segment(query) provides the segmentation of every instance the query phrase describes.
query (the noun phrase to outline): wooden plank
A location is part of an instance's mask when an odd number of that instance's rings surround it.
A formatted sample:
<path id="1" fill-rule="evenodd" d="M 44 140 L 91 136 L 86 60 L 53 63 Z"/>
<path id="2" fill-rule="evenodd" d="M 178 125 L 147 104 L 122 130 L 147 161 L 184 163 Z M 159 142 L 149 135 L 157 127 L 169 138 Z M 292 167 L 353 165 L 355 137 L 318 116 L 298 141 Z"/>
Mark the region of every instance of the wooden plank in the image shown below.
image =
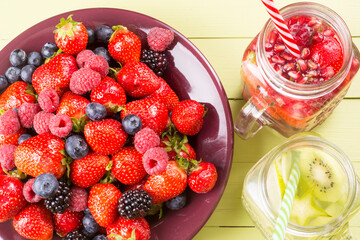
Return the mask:
<path id="1" fill-rule="evenodd" d="M 11 39 L 29 27 L 36 23 L 63 12 L 78 9 L 86 8 L 103 7 L 118 8 L 131 10 L 146 14 L 165 22 L 177 29 L 188 37 L 253 37 L 258 33 L 268 19 L 268 15 L 260 1 L 238 1 L 196 0 L 198 1 L 186 0 L 171 2 L 164 0 L 140 1 L 122 1 L 104 0 L 100 1 L 94 0 L 80 0 L 76 1 L 66 0 L 54 7 L 48 7 L 45 12 L 43 7 L 33 7 L 36 6 L 49 6 L 49 1 L 43 0 L 34 0 L 32 1 L 13 1 L 1 1 L 0 6 L 3 14 L 0 17 L 0 22 L 7 23 L 11 18 L 11 24 L 1 24 L 0 31 L 2 34 L 1 38 Z M 333 9 L 340 14 L 348 25 L 354 36 L 360 36 L 360 17 L 357 10 L 360 9 L 360 1 L 349 0 L 339 1 L 317 0 L 318 3 L 324 4 Z M 277 6 L 282 7 L 290 3 L 299 2 L 296 0 L 277 0 Z M 13 12 L 22 17 L 13 17 Z"/>

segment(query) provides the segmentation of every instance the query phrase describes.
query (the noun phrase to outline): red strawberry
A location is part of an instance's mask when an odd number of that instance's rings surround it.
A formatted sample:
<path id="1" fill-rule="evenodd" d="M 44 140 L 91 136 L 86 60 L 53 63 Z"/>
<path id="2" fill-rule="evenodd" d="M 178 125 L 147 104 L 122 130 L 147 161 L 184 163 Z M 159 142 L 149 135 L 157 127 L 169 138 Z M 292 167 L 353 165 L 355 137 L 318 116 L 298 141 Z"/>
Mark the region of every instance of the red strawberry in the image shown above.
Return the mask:
<path id="1" fill-rule="evenodd" d="M 185 100 L 179 102 L 174 108 L 172 112 L 171 119 L 175 126 L 178 131 L 183 134 L 192 136 L 198 133 L 202 127 L 203 123 L 203 119 L 205 111 L 204 106 L 194 100 Z"/>
<path id="2" fill-rule="evenodd" d="M 169 112 L 171 112 L 175 106 L 179 101 L 179 99 L 175 92 L 174 92 L 164 79 L 160 78 L 160 87 L 154 92 L 148 96 L 146 97 L 149 98 L 149 97 L 161 100 L 166 106 Z"/>
<path id="3" fill-rule="evenodd" d="M 159 135 L 164 131 L 167 125 L 169 119 L 168 115 L 168 111 L 164 103 L 163 103 L 158 100 L 151 98 L 146 99 L 142 99 L 130 102 L 125 105 L 123 111 L 121 111 L 121 119 L 130 114 L 134 114 L 140 117 L 142 124 L 142 128 L 148 127 L 154 130 Z"/>
<path id="4" fill-rule="evenodd" d="M 97 87 L 91 91 L 91 101 L 99 103 L 105 106 L 109 115 L 120 111 L 122 106 L 125 105 L 126 101 L 126 97 L 125 92 L 121 85 L 111 78 L 109 77 L 105 77 Z"/>
<path id="5" fill-rule="evenodd" d="M 90 101 L 86 99 L 86 98 L 73 93 L 71 91 L 67 91 L 62 97 L 58 108 L 56 114 L 64 114 L 68 116 L 72 119 L 73 123 L 73 129 L 76 133 L 82 130 L 87 122 L 90 120 L 86 115 L 86 110 L 85 112 L 86 107 L 90 102 Z"/>
<path id="6" fill-rule="evenodd" d="M 1 205 L 0 212 L 0 222 L 4 222 L 12 218 L 22 209 L 26 206 L 27 202 L 23 195 L 23 190 L 24 184 L 19 180 L 15 178 L 7 176 L 1 175 L 0 178 L 0 207 Z"/>
<path id="7" fill-rule="evenodd" d="M 52 89 L 56 91 L 59 96 L 60 96 L 69 89 L 70 79 L 72 74 L 78 69 L 75 58 L 72 56 L 64 53 L 57 55 L 52 59 L 48 62 L 42 65 L 35 70 L 32 77 L 32 83 L 35 90 L 39 95 L 43 90 L 48 89 Z"/>
<path id="8" fill-rule="evenodd" d="M 105 184 L 98 184 L 92 187 L 90 191 L 88 202 L 88 207 L 96 222 L 102 227 L 106 227 L 113 223 L 117 215 L 117 209 L 118 201 L 121 196 L 121 192 L 112 184 L 107 183 Z"/>
<path id="9" fill-rule="evenodd" d="M 145 184 L 144 189 L 146 191 L 151 195 L 153 199 L 153 203 L 156 204 L 164 202 L 179 195 L 185 190 L 187 183 L 187 175 L 185 171 L 177 166 L 177 163 L 174 161 L 169 161 L 165 171 L 154 175 L 150 175 L 148 179 Z"/>
<path id="10" fill-rule="evenodd" d="M 75 55 L 82 51 L 86 49 L 88 38 L 87 30 L 83 24 L 72 20 L 72 14 L 66 20 L 63 18 L 60 19 L 60 24 L 56 25 L 57 29 L 54 31 L 55 35 L 55 42 L 60 49 L 64 52 L 68 54 Z"/>
<path id="11" fill-rule="evenodd" d="M 109 52 L 114 59 L 122 65 L 131 62 L 139 62 L 141 53 L 141 41 L 133 32 L 129 31 L 126 27 L 120 25 L 118 26 L 114 26 L 113 28 L 115 31 L 111 37 L 109 41 L 108 48 Z"/>
<path id="12" fill-rule="evenodd" d="M 34 94 L 28 84 L 22 81 L 17 81 L 9 86 L 1 95 L 0 98 L 0 109 L 4 111 L 4 112 L 10 109 L 19 107 L 24 103 L 35 103 L 36 101 Z"/>
<path id="13" fill-rule="evenodd" d="M 113 119 L 105 119 L 105 120 L 93 122 L 90 122 L 85 125 L 84 132 L 85 137 L 92 150 L 100 154 L 107 155 L 112 155 L 120 151 L 126 141 L 128 135 L 123 129 L 121 123 Z"/>
<path id="14" fill-rule="evenodd" d="M 54 219 L 55 231 L 58 235 L 62 237 L 66 235 L 68 233 L 79 229 L 82 225 L 82 219 L 84 216 L 84 212 L 71 212 L 67 208 L 63 214 L 56 213 L 54 216 Z"/>
<path id="15" fill-rule="evenodd" d="M 188 178 L 188 184 L 189 186 L 194 192 L 199 193 L 206 193 L 213 189 L 214 186 L 217 180 L 217 172 L 215 167 L 212 163 L 204 162 L 200 162 L 198 166 L 191 173 Z"/>
<path id="16" fill-rule="evenodd" d="M 15 164 L 18 169 L 23 172 L 31 176 L 36 177 L 43 173 L 53 173 L 59 179 L 64 173 L 66 169 L 64 165 L 61 163 L 64 156 L 60 151 L 64 151 L 65 145 L 64 141 L 60 138 L 55 136 L 50 133 L 45 133 L 33 137 L 27 140 L 18 146 L 15 152 Z"/>
<path id="17" fill-rule="evenodd" d="M 0 146 L 7 144 L 12 145 L 18 145 L 18 140 L 21 135 L 26 133 L 26 129 L 24 128 L 20 128 L 17 132 L 11 135 L 5 136 L 0 134 Z"/>
<path id="18" fill-rule="evenodd" d="M 110 161 L 109 157 L 107 156 L 92 152 L 83 158 L 74 160 L 71 165 L 70 180 L 76 185 L 80 187 L 87 188 L 92 186 L 96 184 L 103 176 L 106 172 L 106 168 Z"/>
<path id="19" fill-rule="evenodd" d="M 164 147 L 168 154 L 170 160 L 177 160 L 175 159 L 177 155 L 186 159 L 196 159 L 196 153 L 194 149 L 187 141 L 187 137 L 184 139 L 180 141 L 174 139 L 170 141 L 168 137 L 164 137 L 159 146 Z"/>
<path id="20" fill-rule="evenodd" d="M 337 39 L 332 37 L 329 37 L 318 43 L 313 44 L 311 48 L 310 47 L 311 55 L 311 59 L 316 63 L 318 63 L 323 67 L 331 66 L 336 74 L 339 71 L 342 66 L 343 60 L 343 48 L 341 44 Z"/>
<path id="21" fill-rule="evenodd" d="M 47 240 L 52 239 L 54 227 L 53 226 L 52 214 L 44 205 L 40 204 L 30 204 L 13 218 L 13 225 L 16 231 L 22 236 L 28 239 Z"/>
<path id="22" fill-rule="evenodd" d="M 149 240 L 150 238 L 150 228 L 148 222 L 143 218 L 138 218 L 130 220 L 131 219 L 126 219 L 122 217 L 118 217 L 111 225 L 107 227 L 106 232 L 107 230 L 108 240 L 124 239 L 145 240 Z"/>
<path id="23" fill-rule="evenodd" d="M 131 146 L 132 147 L 125 147 L 112 157 L 113 165 L 111 171 L 120 182 L 128 185 L 137 183 L 143 179 L 147 174 L 144 168 L 142 161 L 143 154 L 139 153 L 135 148 Z"/>
<path id="24" fill-rule="evenodd" d="M 156 75 L 146 64 L 139 62 L 132 62 L 125 65 L 120 71 L 117 75 L 117 80 L 124 89 L 126 93 L 132 97 L 139 98 L 147 96 L 151 94 L 160 87 L 160 80 Z"/>

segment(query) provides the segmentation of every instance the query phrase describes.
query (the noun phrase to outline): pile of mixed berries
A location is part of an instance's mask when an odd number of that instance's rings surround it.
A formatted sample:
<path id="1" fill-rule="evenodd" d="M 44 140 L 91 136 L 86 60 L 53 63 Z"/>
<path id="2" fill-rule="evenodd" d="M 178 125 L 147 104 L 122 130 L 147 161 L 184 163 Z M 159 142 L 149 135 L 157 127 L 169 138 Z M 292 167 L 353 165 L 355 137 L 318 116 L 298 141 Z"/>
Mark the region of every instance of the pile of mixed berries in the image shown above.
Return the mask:
<path id="1" fill-rule="evenodd" d="M 44 240 L 52 239 L 54 232 L 65 239 L 140 239 L 150 239 L 150 228 L 147 220 L 150 215 L 161 214 L 162 204 L 173 211 L 186 207 L 186 187 L 197 193 L 208 193 L 215 185 L 217 178 L 216 169 L 212 163 L 199 160 L 187 137 L 197 134 L 202 128 L 207 109 L 195 100 L 180 100 L 164 79 L 167 64 L 166 51 L 175 38 L 171 30 L 155 27 L 147 34 L 147 45 L 143 47 L 138 36 L 123 26 L 99 26 L 94 30 L 74 21 L 70 15 L 67 19 L 61 19 L 54 32 L 55 43 L 46 43 L 40 52 L 28 53 L 18 48 L 10 54 L 10 61 L 12 65 L 0 79 L 0 163 L 3 170 L 0 174 L 0 223 L 12 219 L 15 230 L 24 238 Z"/>

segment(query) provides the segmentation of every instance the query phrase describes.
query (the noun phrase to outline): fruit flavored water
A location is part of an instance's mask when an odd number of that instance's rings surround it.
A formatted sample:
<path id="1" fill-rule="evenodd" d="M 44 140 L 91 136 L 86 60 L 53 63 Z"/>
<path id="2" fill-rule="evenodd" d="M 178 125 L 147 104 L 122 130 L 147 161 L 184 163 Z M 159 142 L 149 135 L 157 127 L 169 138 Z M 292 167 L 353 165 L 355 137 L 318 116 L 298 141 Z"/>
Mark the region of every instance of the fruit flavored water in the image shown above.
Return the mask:
<path id="1" fill-rule="evenodd" d="M 319 125 L 325 120 L 344 97 L 354 76 L 358 72 L 360 55 L 358 50 L 352 42 L 350 33 L 344 21 L 333 11 L 324 6 L 314 3 L 295 3 L 287 6 L 280 11 L 285 20 L 301 51 L 301 56 L 298 60 L 291 56 L 270 20 L 266 24 L 263 29 L 253 40 L 245 51 L 242 62 L 241 76 L 244 81 L 243 90 L 243 97 L 247 102 L 239 113 L 235 125 L 235 131 L 244 139 L 250 138 L 266 124 L 278 132 L 287 137 L 299 132 L 308 131 Z"/>
<path id="2" fill-rule="evenodd" d="M 300 178 L 292 209 L 286 234 L 286 239 L 350 239 L 351 235 L 348 225 L 349 219 L 356 213 L 360 206 L 360 183 L 348 158 L 337 146 L 313 134 L 303 133 L 295 136 L 283 144 L 276 147 L 266 155 L 250 170 L 245 178 L 242 196 L 243 203 L 249 215 L 255 224 L 267 239 L 271 238 L 282 199 L 292 166 L 294 158 L 299 156 Z"/>

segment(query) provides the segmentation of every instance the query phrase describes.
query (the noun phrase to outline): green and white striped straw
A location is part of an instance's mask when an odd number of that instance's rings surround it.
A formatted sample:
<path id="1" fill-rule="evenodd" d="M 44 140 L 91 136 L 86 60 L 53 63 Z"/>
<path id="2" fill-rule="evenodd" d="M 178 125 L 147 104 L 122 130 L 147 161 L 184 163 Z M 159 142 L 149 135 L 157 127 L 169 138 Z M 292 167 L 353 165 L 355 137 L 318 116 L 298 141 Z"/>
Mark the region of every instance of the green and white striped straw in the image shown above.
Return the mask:
<path id="1" fill-rule="evenodd" d="M 277 219 L 272 237 L 272 240 L 283 240 L 285 237 L 286 230 L 294 199 L 298 184 L 300 176 L 299 162 L 299 158 L 300 154 L 296 151 L 292 151 L 291 153 L 293 164 L 289 178 L 288 183 L 287 181 L 285 192 L 282 201 L 279 213 Z"/>

